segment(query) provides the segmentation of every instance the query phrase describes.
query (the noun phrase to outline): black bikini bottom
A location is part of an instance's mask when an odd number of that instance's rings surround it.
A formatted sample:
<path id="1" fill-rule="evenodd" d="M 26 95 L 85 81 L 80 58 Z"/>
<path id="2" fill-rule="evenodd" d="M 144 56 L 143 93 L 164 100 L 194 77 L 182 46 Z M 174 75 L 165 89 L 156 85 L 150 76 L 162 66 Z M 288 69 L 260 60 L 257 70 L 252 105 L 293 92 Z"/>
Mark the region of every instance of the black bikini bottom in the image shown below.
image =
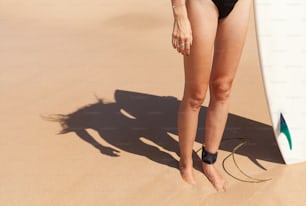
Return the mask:
<path id="1" fill-rule="evenodd" d="M 232 10 L 233 10 L 234 6 L 238 0 L 212 0 L 218 9 L 219 13 L 219 19 L 224 18 L 229 15 Z"/>

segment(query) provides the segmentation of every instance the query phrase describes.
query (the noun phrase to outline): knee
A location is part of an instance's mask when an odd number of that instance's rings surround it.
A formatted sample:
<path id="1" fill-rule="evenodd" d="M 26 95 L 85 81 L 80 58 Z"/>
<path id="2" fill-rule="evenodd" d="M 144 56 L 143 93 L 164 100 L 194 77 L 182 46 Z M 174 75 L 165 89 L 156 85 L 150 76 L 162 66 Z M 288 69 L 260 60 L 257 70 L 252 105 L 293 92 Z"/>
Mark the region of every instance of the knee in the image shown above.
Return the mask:
<path id="1" fill-rule="evenodd" d="M 191 108 L 197 110 L 195 109 L 199 109 L 202 105 L 205 99 L 206 93 L 206 89 L 199 90 L 197 89 L 198 90 L 194 90 L 190 92 L 189 93 L 189 94 L 185 96 L 185 99 L 187 103 Z"/>
<path id="2" fill-rule="evenodd" d="M 210 85 L 211 96 L 214 100 L 223 102 L 228 100 L 230 96 L 232 84 L 232 81 L 212 81 Z"/>

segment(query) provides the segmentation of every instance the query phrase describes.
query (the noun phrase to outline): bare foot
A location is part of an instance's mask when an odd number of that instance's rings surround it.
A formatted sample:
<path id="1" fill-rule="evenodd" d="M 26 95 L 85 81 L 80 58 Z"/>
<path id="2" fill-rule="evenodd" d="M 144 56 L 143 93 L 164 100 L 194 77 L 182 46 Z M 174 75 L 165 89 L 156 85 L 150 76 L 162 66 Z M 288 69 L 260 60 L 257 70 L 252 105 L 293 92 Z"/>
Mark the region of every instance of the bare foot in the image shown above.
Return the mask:
<path id="1" fill-rule="evenodd" d="M 225 181 L 224 179 L 215 168 L 214 166 L 209 164 L 203 163 L 202 164 L 203 171 L 205 175 L 215 188 L 218 192 L 225 192 Z"/>
<path id="2" fill-rule="evenodd" d="M 195 185 L 196 183 L 194 175 L 193 168 L 192 164 L 187 166 L 188 165 L 184 164 L 180 161 L 179 163 L 179 167 L 181 175 L 184 181 L 192 185 Z"/>

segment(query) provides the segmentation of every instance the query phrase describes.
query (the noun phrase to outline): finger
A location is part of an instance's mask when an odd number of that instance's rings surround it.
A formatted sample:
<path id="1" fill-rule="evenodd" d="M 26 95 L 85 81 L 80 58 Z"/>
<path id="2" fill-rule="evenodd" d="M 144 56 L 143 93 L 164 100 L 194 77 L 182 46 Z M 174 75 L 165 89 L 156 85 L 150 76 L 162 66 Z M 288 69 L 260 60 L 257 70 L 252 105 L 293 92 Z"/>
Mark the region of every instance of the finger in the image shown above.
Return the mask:
<path id="1" fill-rule="evenodd" d="M 178 46 L 180 40 L 179 39 L 179 37 L 177 33 L 174 33 L 172 37 L 175 43 L 175 47 L 179 47 Z"/>
<path id="2" fill-rule="evenodd" d="M 185 43 L 181 41 L 180 40 L 178 47 L 178 48 L 181 54 L 182 53 L 183 54 L 185 47 Z"/>
<path id="3" fill-rule="evenodd" d="M 189 43 L 189 38 L 188 37 L 184 37 L 184 39 L 183 37 L 181 42 L 183 42 L 181 44 L 183 45 L 182 48 L 184 54 L 187 54 L 187 50 L 190 48 Z"/>
<path id="4" fill-rule="evenodd" d="M 172 45 L 174 49 L 175 47 L 175 40 L 176 39 L 172 38 Z"/>
<path id="5" fill-rule="evenodd" d="M 190 47 L 192 45 L 193 37 L 192 39 L 192 34 L 188 35 L 187 35 L 185 39 L 184 38 L 185 43 L 189 43 Z"/>
<path id="6" fill-rule="evenodd" d="M 176 34 L 174 34 L 172 35 L 173 47 L 176 48 L 177 48 L 178 43 L 178 39 Z"/>
<path id="7" fill-rule="evenodd" d="M 175 49 L 179 48 L 178 47 L 178 40 L 176 39 L 175 38 L 174 43 Z"/>
<path id="8" fill-rule="evenodd" d="M 172 40 L 173 48 L 176 48 L 176 39 L 174 37 Z"/>
<path id="9" fill-rule="evenodd" d="M 183 52 L 182 48 L 178 47 L 177 50 L 179 53 L 183 54 Z"/>
<path id="10" fill-rule="evenodd" d="M 179 38 L 176 37 L 175 40 L 175 47 L 178 48 L 180 47 L 180 42 Z"/>
<path id="11" fill-rule="evenodd" d="M 188 55 L 190 54 L 190 43 L 188 42 L 186 42 L 185 49 L 185 54 Z"/>

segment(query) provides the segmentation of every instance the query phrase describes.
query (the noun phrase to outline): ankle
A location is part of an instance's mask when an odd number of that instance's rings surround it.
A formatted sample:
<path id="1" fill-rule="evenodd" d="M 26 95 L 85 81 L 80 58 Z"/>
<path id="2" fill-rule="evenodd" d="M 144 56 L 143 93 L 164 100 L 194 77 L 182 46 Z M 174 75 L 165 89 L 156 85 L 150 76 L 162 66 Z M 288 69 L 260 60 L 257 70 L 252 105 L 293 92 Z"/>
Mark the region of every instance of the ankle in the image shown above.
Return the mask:
<path id="1" fill-rule="evenodd" d="M 208 172 L 214 170 L 215 168 L 214 164 L 208 164 L 204 162 L 202 162 L 202 167 L 204 171 L 205 173 L 205 171 Z"/>
<path id="2" fill-rule="evenodd" d="M 180 168 L 185 169 L 183 168 L 188 168 L 193 167 L 193 161 L 191 160 L 189 160 L 181 158 L 179 162 L 179 164 Z"/>
<path id="3" fill-rule="evenodd" d="M 206 146 L 202 146 L 202 156 L 201 158 L 203 163 L 211 165 L 215 163 L 217 159 L 218 155 L 218 152 L 216 152 L 212 153 L 207 151 L 205 147 Z"/>

